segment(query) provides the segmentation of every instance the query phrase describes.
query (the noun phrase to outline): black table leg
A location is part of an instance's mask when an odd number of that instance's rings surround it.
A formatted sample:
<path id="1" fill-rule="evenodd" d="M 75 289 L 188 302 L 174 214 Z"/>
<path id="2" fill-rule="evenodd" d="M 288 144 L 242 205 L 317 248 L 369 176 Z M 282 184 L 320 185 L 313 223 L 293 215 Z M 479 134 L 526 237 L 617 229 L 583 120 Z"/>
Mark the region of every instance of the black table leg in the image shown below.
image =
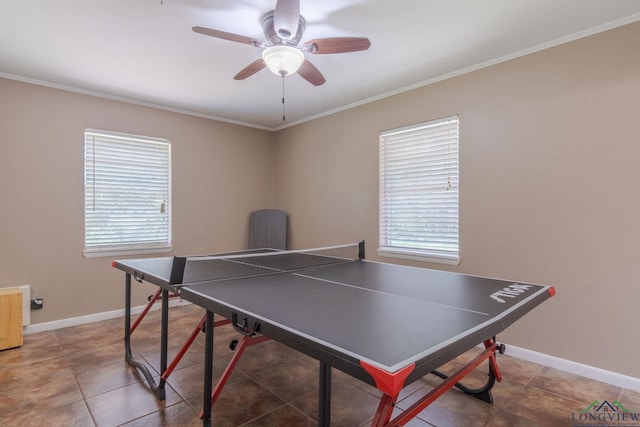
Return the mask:
<path id="1" fill-rule="evenodd" d="M 130 353 L 130 341 L 131 335 L 130 331 L 131 325 L 131 275 L 126 273 L 125 278 L 125 327 L 124 335 L 125 347 L 128 353 Z"/>
<path id="2" fill-rule="evenodd" d="M 319 402 L 318 425 L 320 427 L 330 427 L 331 395 L 331 366 L 321 361 L 319 371 Z"/>
<path id="3" fill-rule="evenodd" d="M 203 427 L 209 427 L 211 424 L 211 406 L 212 384 L 213 360 L 213 336 L 214 332 L 213 323 L 214 316 L 213 312 L 207 310 L 206 314 L 205 329 L 205 359 L 204 376 L 203 409 Z"/>
<path id="4" fill-rule="evenodd" d="M 157 385 L 152 374 L 144 364 L 135 360 L 131 347 L 131 319 L 131 275 L 127 273 L 125 281 L 125 329 L 124 333 L 125 359 L 128 364 L 138 369 L 143 375 L 147 381 L 151 389 L 159 400 L 165 400 L 165 387 L 164 389 L 165 380 L 161 378 Z M 161 364 L 164 357 L 164 365 L 161 371 L 162 373 L 166 368 L 167 337 L 168 321 L 168 299 L 163 292 L 162 311 L 162 320 L 161 327 L 163 330 L 161 338 Z"/>
<path id="5" fill-rule="evenodd" d="M 160 369 L 160 373 L 164 373 L 166 371 L 167 367 L 168 339 L 168 329 L 169 307 L 169 292 L 163 289 L 161 296 L 161 352 Z M 158 387 L 163 389 L 166 381 L 161 375 L 158 386 Z"/>

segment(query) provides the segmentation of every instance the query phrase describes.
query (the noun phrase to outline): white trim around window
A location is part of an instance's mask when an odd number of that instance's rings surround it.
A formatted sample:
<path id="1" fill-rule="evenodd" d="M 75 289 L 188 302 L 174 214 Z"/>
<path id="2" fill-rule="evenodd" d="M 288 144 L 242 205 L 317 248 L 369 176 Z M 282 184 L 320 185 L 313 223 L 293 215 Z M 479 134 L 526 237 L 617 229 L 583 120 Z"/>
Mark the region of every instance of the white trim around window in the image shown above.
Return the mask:
<path id="1" fill-rule="evenodd" d="M 459 120 L 457 116 L 441 119 L 381 132 L 379 136 L 379 242 L 378 255 L 456 265 L 460 263 L 459 248 Z"/>
<path id="2" fill-rule="evenodd" d="M 170 141 L 163 139 L 89 129 L 85 130 L 84 180 L 85 241 L 83 253 L 85 257 L 124 255 L 172 251 L 171 232 L 171 146 Z"/>

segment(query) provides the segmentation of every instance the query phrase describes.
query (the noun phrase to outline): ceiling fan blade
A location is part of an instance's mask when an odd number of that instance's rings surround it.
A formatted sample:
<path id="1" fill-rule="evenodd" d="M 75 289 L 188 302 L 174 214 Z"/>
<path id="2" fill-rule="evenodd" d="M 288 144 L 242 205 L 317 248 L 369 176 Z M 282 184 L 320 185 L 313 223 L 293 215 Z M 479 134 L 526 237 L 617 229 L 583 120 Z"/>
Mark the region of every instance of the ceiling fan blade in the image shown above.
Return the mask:
<path id="1" fill-rule="evenodd" d="M 263 59 L 258 59 L 251 63 L 240 71 L 234 77 L 235 80 L 243 80 L 251 76 L 266 67 L 266 64 Z"/>
<path id="2" fill-rule="evenodd" d="M 300 76 L 315 86 L 319 86 L 325 83 L 326 81 L 324 77 L 320 71 L 309 61 L 305 59 L 303 63 L 297 71 Z"/>
<path id="3" fill-rule="evenodd" d="M 213 29 L 202 27 L 196 26 L 191 29 L 195 32 L 217 38 L 254 46 L 261 46 L 260 42 L 253 38 L 245 36 L 235 34 Z"/>
<path id="4" fill-rule="evenodd" d="M 302 50 L 304 50 L 314 54 L 322 54 L 345 53 L 366 50 L 372 45 L 368 38 L 360 37 L 334 37 L 332 38 L 325 38 L 310 40 L 303 45 Z"/>
<path id="5" fill-rule="evenodd" d="M 300 4 L 299 0 L 277 0 L 274 12 L 274 27 L 277 33 L 282 39 L 287 40 L 295 36 L 298 30 L 300 15 Z"/>

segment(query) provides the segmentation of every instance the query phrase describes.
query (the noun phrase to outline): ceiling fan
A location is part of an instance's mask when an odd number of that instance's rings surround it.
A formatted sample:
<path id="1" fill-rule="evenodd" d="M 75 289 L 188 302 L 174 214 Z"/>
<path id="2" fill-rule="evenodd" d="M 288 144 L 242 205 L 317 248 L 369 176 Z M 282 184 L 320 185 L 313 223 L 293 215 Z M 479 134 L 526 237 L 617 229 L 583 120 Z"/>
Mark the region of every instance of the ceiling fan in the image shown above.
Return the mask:
<path id="1" fill-rule="evenodd" d="M 302 46 L 298 47 L 305 30 L 306 21 L 300 14 L 300 0 L 277 0 L 274 10 L 267 13 L 261 18 L 262 28 L 267 41 L 261 41 L 254 38 L 197 26 L 191 29 L 196 32 L 217 38 L 245 44 L 264 49 L 260 58 L 251 63 L 233 77 L 237 80 L 244 80 L 266 67 L 276 74 L 282 77 L 296 73 L 313 85 L 318 86 L 324 84 L 326 80 L 322 74 L 310 61 L 306 59 L 304 53 L 319 54 L 345 53 L 366 50 L 370 47 L 371 43 L 369 39 L 364 37 L 334 37 L 314 39 L 304 42 Z"/>

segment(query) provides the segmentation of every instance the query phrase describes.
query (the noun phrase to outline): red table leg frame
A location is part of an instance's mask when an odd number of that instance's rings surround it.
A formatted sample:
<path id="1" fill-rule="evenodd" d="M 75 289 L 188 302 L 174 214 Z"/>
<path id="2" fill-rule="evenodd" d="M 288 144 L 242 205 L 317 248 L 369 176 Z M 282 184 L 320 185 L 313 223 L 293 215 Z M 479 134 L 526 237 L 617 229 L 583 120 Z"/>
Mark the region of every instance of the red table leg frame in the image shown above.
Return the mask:
<path id="1" fill-rule="evenodd" d="M 171 362 L 165 371 L 162 373 L 161 378 L 166 381 L 197 337 L 200 332 L 203 331 L 206 315 L 203 315 L 202 319 L 194 329 L 188 339 Z M 161 289 L 158 289 L 153 296 L 149 296 L 149 302 L 133 324 L 130 329 L 130 334 L 132 334 L 142 321 L 155 303 L 161 298 Z M 214 327 L 222 326 L 231 323 L 231 321 L 226 319 L 214 321 Z M 170 294 L 169 298 L 179 297 L 179 294 Z"/>
<path id="2" fill-rule="evenodd" d="M 265 336 L 251 335 L 244 335 L 236 346 L 236 343 L 232 344 L 235 353 L 225 369 L 212 392 L 211 401 L 210 405 L 213 406 L 223 389 L 244 352 L 250 346 L 269 340 L 269 338 Z M 203 411 L 201 411 L 199 417 L 203 418 Z M 203 320 L 203 323 L 206 318 L 206 314 Z"/>
<path id="3" fill-rule="evenodd" d="M 200 332 L 204 331 L 204 326 L 206 318 L 206 313 L 192 332 L 190 336 L 178 353 L 161 376 L 165 381 L 173 371 L 180 361 L 197 337 Z M 230 321 L 226 319 L 214 321 L 214 327 L 222 326 L 230 323 Z"/>
<path id="4" fill-rule="evenodd" d="M 403 426 L 416 416 L 439 397 L 455 385 L 484 361 L 489 360 L 490 376 L 494 375 L 487 384 L 489 389 L 493 384 L 493 379 L 501 381 L 501 375 L 497 363 L 495 353 L 499 346 L 494 339 L 489 339 L 484 342 L 485 350 L 462 368 L 428 393 L 392 420 L 391 416 L 397 399 L 406 379 L 416 366 L 413 364 L 393 373 L 378 368 L 361 361 L 361 365 L 375 380 L 377 388 L 384 393 L 370 427 L 390 427 Z"/>

